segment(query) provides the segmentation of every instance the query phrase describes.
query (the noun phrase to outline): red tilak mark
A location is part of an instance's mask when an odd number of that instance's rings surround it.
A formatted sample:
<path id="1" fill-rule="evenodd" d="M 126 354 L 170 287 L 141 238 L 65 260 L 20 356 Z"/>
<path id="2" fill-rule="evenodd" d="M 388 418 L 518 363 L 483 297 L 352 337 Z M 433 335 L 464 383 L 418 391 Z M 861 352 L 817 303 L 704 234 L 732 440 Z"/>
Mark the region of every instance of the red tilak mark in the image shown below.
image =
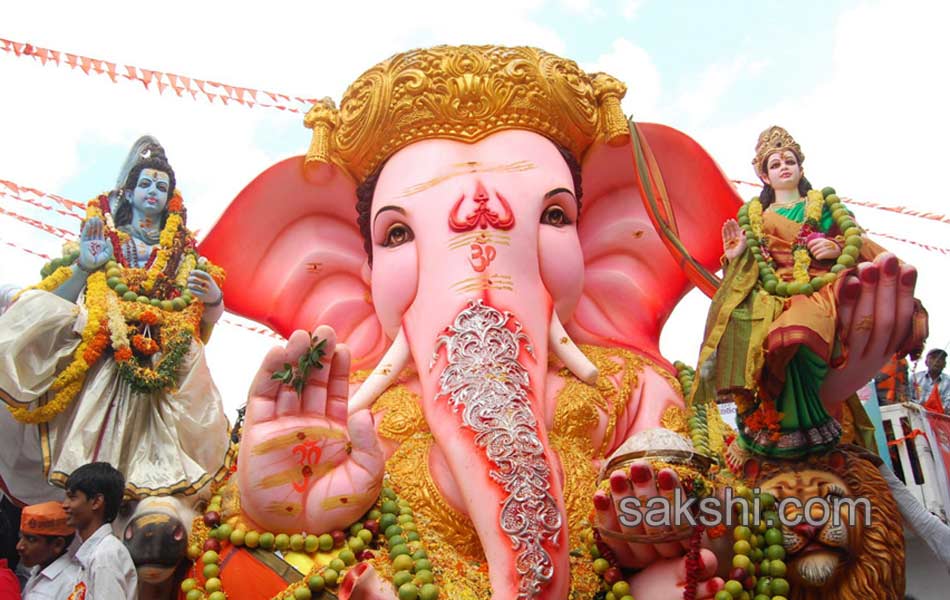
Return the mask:
<path id="1" fill-rule="evenodd" d="M 347 504 L 348 502 L 348 498 L 345 497 L 341 497 L 340 499 L 340 503 L 343 504 Z"/>
<path id="2" fill-rule="evenodd" d="M 486 229 L 490 226 L 500 230 L 507 230 L 513 227 L 515 221 L 514 216 L 509 204 L 501 195 L 496 193 L 496 196 L 501 204 L 504 213 L 501 217 L 495 212 L 488 208 L 487 204 L 489 200 L 488 194 L 480 183 L 473 198 L 476 208 L 468 215 L 463 218 L 459 217 L 459 211 L 465 199 L 464 195 L 457 201 L 450 214 L 449 225 L 452 230 L 458 232 L 470 231 L 476 228 Z"/>
<path id="3" fill-rule="evenodd" d="M 471 267 L 477 272 L 484 272 L 496 257 L 496 251 L 494 247 L 490 245 L 483 246 L 478 244 L 471 244 L 471 256 L 469 260 Z"/>
<path id="4" fill-rule="evenodd" d="M 304 433 L 302 432 L 298 432 L 296 435 L 297 439 L 302 440 L 306 437 Z"/>

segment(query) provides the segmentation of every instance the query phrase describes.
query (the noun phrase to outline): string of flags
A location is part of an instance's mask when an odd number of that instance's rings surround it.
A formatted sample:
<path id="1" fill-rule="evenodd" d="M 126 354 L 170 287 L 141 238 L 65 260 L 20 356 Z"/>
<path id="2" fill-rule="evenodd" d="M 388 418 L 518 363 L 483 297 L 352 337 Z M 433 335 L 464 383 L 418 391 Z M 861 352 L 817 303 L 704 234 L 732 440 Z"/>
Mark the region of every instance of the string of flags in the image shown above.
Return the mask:
<path id="1" fill-rule="evenodd" d="M 853 205 L 876 209 L 939 222 L 943 223 L 950 224 L 950 216 L 945 215 L 928 211 L 922 211 L 909 207 L 884 205 L 870 201 L 860 200 L 848 197 L 843 197 L 842 201 L 849 205 Z M 730 180 L 735 184 L 748 186 L 756 188 L 762 188 L 762 184 L 742 180 L 734 179 Z"/>
<path id="2" fill-rule="evenodd" d="M 33 44 L 0 38 L 0 51 L 21 58 L 31 58 L 44 66 L 67 66 L 73 70 L 80 69 L 85 75 L 107 77 L 114 83 L 124 80 L 141 83 L 147 91 L 156 91 L 161 95 L 168 91 L 175 93 L 179 97 L 190 97 L 195 100 L 201 95 L 211 103 L 219 102 L 224 105 L 236 104 L 250 108 L 267 108 L 294 113 L 305 114 L 317 100 L 196 78 L 178 74 L 116 63 L 105 60 L 32 45 Z"/>

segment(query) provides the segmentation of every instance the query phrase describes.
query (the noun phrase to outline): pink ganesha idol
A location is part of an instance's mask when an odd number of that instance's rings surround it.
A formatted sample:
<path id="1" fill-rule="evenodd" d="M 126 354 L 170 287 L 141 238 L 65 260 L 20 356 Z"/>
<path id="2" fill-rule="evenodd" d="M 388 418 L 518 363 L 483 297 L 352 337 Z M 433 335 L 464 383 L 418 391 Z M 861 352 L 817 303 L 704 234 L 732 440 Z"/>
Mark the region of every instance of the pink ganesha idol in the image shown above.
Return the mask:
<path id="1" fill-rule="evenodd" d="M 685 431 L 684 403 L 675 368 L 658 353 L 659 334 L 673 307 L 701 275 L 721 264 L 720 226 L 742 202 L 711 158 L 690 138 L 665 126 L 629 123 L 619 107 L 626 86 L 607 74 L 586 74 L 573 62 L 530 47 L 446 46 L 395 55 L 366 72 L 347 90 L 338 108 L 325 99 L 305 116 L 314 136 L 308 154 L 278 163 L 256 178 L 234 201 L 205 240 L 200 251 L 229 272 L 225 292 L 230 310 L 270 325 L 290 339 L 267 354 L 250 390 L 236 475 L 214 496 L 203 527 L 195 528 L 189 551 L 197 566 L 182 589 L 234 600 L 278 597 L 563 599 L 591 597 L 608 590 L 618 599 L 712 598 L 722 587 L 715 554 L 656 528 L 627 531 L 631 540 L 658 533 L 663 543 L 601 543 L 593 522 L 617 529 L 612 497 L 666 494 L 681 484 L 675 471 L 639 460 L 621 474 L 600 472 L 617 449 L 670 447 L 670 435 L 689 449 L 689 440 L 668 430 Z"/>

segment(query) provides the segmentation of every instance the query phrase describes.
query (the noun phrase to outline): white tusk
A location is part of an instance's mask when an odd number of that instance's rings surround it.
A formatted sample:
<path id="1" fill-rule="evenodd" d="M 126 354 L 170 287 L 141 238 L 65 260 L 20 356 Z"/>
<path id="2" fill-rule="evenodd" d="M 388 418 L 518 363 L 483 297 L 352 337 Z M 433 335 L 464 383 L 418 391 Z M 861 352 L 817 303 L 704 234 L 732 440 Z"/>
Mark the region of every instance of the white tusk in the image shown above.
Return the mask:
<path id="1" fill-rule="evenodd" d="M 595 385 L 598 377 L 598 369 L 583 353 L 569 337 L 555 310 L 553 310 L 549 330 L 549 343 L 553 352 L 574 375 L 589 385 Z"/>
<path id="2" fill-rule="evenodd" d="M 403 329 L 400 327 L 399 331 L 391 346 L 371 373 L 349 400 L 348 411 L 350 415 L 365 408 L 369 408 L 373 403 L 395 380 L 408 363 L 410 358 L 410 349 Z"/>

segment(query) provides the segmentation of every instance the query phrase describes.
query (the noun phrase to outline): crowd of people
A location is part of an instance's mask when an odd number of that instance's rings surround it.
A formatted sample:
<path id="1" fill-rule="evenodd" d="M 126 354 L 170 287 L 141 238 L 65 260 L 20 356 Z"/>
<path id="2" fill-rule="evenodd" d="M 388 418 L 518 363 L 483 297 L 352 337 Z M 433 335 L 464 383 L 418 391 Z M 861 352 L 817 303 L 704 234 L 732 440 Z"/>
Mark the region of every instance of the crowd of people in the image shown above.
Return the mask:
<path id="1" fill-rule="evenodd" d="M 950 415 L 950 376 L 943 372 L 946 366 L 947 351 L 940 348 L 934 348 L 927 352 L 925 360 L 925 368 L 910 374 L 910 367 L 905 357 L 896 356 L 881 370 L 876 379 L 877 396 L 881 404 L 890 404 L 906 402 L 914 402 L 931 411 Z"/>
<path id="2" fill-rule="evenodd" d="M 23 507 L 19 528 L 19 540 L 16 547 L 20 565 L 27 570 L 27 579 L 22 583 L 4 558 L 0 558 L 0 598 L 7 600 L 87 600 L 97 598 L 134 600 L 137 592 L 137 575 L 129 552 L 112 531 L 112 521 L 117 517 L 125 486 L 124 476 L 109 463 L 95 462 L 78 467 L 69 477 L 66 484 L 66 499 L 62 502 L 49 502 Z"/>

